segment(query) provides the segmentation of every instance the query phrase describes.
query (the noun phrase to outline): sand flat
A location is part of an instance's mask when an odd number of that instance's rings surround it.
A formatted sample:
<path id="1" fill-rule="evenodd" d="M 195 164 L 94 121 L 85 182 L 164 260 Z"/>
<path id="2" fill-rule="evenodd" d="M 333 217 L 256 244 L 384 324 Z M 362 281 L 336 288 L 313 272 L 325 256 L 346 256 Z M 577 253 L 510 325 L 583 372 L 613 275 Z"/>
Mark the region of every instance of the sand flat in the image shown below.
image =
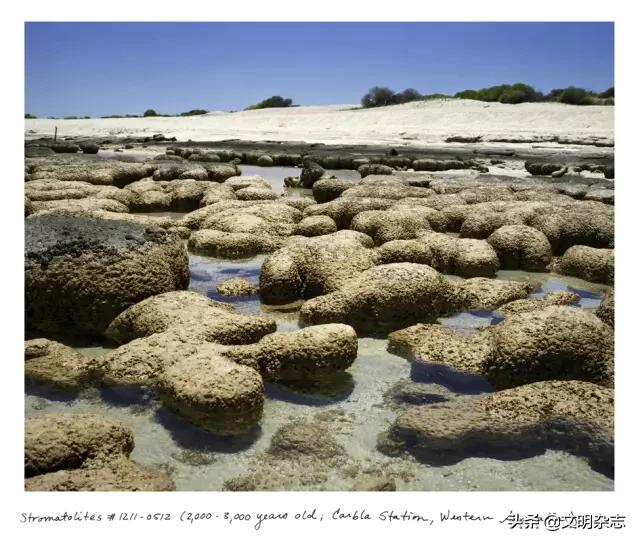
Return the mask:
<path id="1" fill-rule="evenodd" d="M 262 141 L 270 140 L 315 142 L 330 144 L 375 144 L 420 145 L 443 142 L 450 136 L 482 136 L 484 141 L 495 139 L 530 139 L 543 141 L 553 138 L 614 140 L 614 106 L 576 106 L 557 103 L 527 103 L 515 105 L 456 99 L 436 99 L 364 110 L 355 105 L 307 106 L 233 112 L 212 112 L 206 115 L 189 117 L 162 117 L 103 119 L 98 118 L 73 120 L 51 119 L 25 119 L 25 137 L 30 138 L 52 135 L 56 125 L 59 137 L 67 135 L 93 137 L 143 137 L 159 133 L 185 141 L 189 139 L 196 141 L 231 139 Z"/>

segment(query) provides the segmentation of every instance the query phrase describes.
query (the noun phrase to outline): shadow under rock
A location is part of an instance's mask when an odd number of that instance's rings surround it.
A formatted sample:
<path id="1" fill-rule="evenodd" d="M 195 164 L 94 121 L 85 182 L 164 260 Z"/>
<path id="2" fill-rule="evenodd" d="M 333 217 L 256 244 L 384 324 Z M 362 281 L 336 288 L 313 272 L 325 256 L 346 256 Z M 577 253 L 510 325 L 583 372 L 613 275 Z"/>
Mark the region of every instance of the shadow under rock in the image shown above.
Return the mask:
<path id="1" fill-rule="evenodd" d="M 254 425 L 242 434 L 234 435 L 220 435 L 209 432 L 188 422 L 164 407 L 156 409 L 155 417 L 156 421 L 169 431 L 173 440 L 183 448 L 205 452 L 236 453 L 249 448 L 261 435 L 262 431 L 259 424 Z"/>
<path id="2" fill-rule="evenodd" d="M 441 385 L 454 392 L 471 395 L 492 392 L 493 388 L 490 384 L 483 376 L 476 374 L 471 374 L 457 371 L 445 365 L 425 361 L 418 359 L 414 359 L 411 363 L 410 377 L 412 381 L 423 383 L 433 383 Z"/>
<path id="3" fill-rule="evenodd" d="M 286 402 L 310 406 L 326 406 L 340 402 L 348 398 L 355 388 L 355 383 L 351 374 L 347 372 L 341 372 L 330 380 L 324 380 L 320 382 L 291 382 L 265 383 L 265 395 L 269 398 Z"/>

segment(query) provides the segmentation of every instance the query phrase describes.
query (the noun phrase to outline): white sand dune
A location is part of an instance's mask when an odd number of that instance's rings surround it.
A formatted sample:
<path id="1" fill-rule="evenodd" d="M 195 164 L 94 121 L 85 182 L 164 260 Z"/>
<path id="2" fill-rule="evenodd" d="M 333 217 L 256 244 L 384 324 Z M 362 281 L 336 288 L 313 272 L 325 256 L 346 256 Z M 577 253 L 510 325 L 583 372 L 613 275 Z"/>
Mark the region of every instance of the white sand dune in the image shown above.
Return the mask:
<path id="1" fill-rule="evenodd" d="M 116 137 L 139 137 L 160 133 L 182 141 L 190 139 L 197 141 L 230 139 L 300 141 L 334 144 L 395 144 L 416 145 L 440 143 L 450 136 L 481 136 L 485 139 L 548 139 L 556 137 L 577 139 L 586 138 L 613 140 L 614 128 L 614 106 L 574 106 L 556 103 L 530 103 L 515 105 L 455 99 L 438 99 L 372 109 L 362 109 L 355 105 L 311 106 L 244 111 L 231 113 L 218 112 L 192 117 L 100 119 L 72 120 L 37 119 L 24 121 L 26 138 L 52 135 L 56 125 L 59 136 Z"/>

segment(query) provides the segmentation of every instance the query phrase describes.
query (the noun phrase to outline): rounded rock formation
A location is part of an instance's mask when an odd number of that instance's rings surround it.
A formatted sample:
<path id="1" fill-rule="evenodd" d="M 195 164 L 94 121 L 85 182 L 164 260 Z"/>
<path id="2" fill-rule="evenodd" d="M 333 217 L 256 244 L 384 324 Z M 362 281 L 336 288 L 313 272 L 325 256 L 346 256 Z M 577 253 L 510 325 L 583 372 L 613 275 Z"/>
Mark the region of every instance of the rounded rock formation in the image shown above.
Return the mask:
<path id="1" fill-rule="evenodd" d="M 114 318 L 129 306 L 156 294 L 186 288 L 189 281 L 187 254 L 181 241 L 161 228 L 149 227 L 130 222 L 53 215 L 27 218 L 25 222 L 25 253 L 26 321 L 27 327 L 44 331 L 63 332 L 72 331 L 77 334 L 100 335 Z"/>

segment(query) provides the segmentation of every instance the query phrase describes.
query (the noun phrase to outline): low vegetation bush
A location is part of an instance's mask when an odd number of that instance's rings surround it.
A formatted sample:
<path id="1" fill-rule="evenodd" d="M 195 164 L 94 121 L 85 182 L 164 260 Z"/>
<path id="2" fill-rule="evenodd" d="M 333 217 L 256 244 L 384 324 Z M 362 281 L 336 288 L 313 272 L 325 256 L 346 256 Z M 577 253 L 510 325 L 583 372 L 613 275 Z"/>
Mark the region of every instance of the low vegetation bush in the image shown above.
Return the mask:
<path id="1" fill-rule="evenodd" d="M 154 117 L 158 115 L 154 109 L 148 109 L 144 112 L 143 117 Z"/>
<path id="2" fill-rule="evenodd" d="M 367 108 L 385 106 L 395 104 L 400 104 L 423 99 L 424 98 L 416 89 L 408 88 L 398 93 L 386 87 L 377 86 L 372 88 L 362 97 L 361 102 L 362 107 Z"/>
<path id="3" fill-rule="evenodd" d="M 291 107 L 293 104 L 291 98 L 284 98 L 281 96 L 275 95 L 260 102 L 256 104 L 246 107 L 245 110 L 251 110 L 268 108 L 272 108 Z"/>

